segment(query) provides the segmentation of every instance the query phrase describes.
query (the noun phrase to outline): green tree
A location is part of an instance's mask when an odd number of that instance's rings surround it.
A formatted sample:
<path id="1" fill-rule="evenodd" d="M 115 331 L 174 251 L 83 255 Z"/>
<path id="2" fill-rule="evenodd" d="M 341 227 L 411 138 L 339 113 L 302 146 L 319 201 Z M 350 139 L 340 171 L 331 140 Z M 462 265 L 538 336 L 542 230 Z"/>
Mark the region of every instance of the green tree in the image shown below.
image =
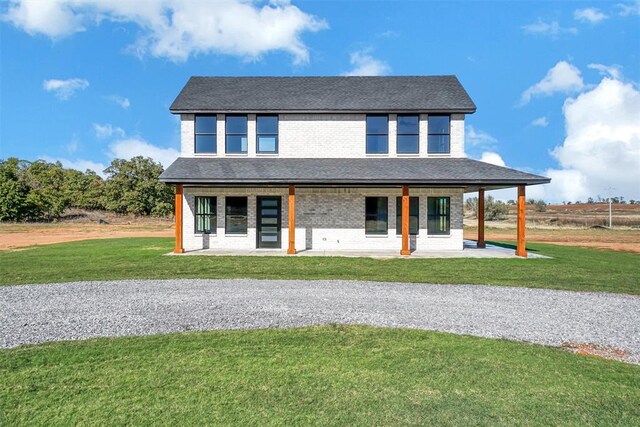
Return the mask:
<path id="1" fill-rule="evenodd" d="M 130 213 L 138 215 L 166 215 L 172 212 L 173 207 L 171 202 L 173 195 L 170 187 L 159 181 L 159 176 L 163 171 L 162 164 L 154 162 L 151 158 L 145 158 L 140 155 L 129 160 L 115 159 L 105 171 L 108 177 L 104 187 L 104 204 L 106 209 L 118 213 Z"/>
<path id="2" fill-rule="evenodd" d="M 87 169 L 84 173 L 73 169 L 64 169 L 64 191 L 70 202 L 70 206 L 82 209 L 93 210 L 98 210 L 105 209 L 104 204 L 104 180 L 93 171 Z"/>
<path id="3" fill-rule="evenodd" d="M 31 209 L 27 200 L 29 189 L 25 183 L 23 177 L 25 164 L 16 158 L 9 158 L 6 160 L 0 160 L 0 221 L 18 221 L 27 218 Z"/>
<path id="4" fill-rule="evenodd" d="M 60 162 L 50 163 L 42 160 L 38 160 L 29 164 L 24 176 L 26 184 L 29 188 L 27 199 L 28 204 L 31 205 L 32 211 L 30 216 L 33 218 L 42 217 L 50 219 L 59 217 L 70 204 L 70 200 L 64 191 L 64 170 Z"/>
<path id="5" fill-rule="evenodd" d="M 493 196 L 490 195 L 485 198 L 485 219 L 489 221 L 494 220 L 500 220 L 506 218 L 509 211 L 508 206 L 502 201 L 495 200 Z M 465 210 L 472 211 L 477 218 L 478 215 L 478 197 L 471 197 L 466 200 L 464 206 Z"/>

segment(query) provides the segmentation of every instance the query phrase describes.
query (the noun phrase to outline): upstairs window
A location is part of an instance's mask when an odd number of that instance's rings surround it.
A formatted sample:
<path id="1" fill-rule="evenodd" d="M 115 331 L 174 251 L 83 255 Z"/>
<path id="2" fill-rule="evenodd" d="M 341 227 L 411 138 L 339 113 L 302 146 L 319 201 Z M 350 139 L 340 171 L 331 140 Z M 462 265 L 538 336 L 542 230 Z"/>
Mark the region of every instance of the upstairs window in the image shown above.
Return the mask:
<path id="1" fill-rule="evenodd" d="M 450 232 L 450 197 L 428 197 L 427 209 L 428 217 L 428 222 L 427 226 L 429 235 L 448 235 Z"/>
<path id="2" fill-rule="evenodd" d="M 194 153 L 216 153 L 217 139 L 217 119 L 215 115 L 195 115 L 195 142 Z"/>
<path id="3" fill-rule="evenodd" d="M 388 115 L 366 115 L 366 154 L 388 154 Z"/>
<path id="4" fill-rule="evenodd" d="M 225 234 L 247 234 L 247 197 L 226 197 L 225 202 Z"/>
<path id="5" fill-rule="evenodd" d="M 365 235 L 386 235 L 388 232 L 388 197 L 365 197 Z"/>
<path id="6" fill-rule="evenodd" d="M 247 115 L 238 116 L 232 115 L 226 115 L 226 153 L 235 154 L 246 154 L 248 141 L 247 134 Z"/>
<path id="7" fill-rule="evenodd" d="M 428 153 L 450 153 L 450 115 L 428 115 Z"/>
<path id="8" fill-rule="evenodd" d="M 409 235 L 418 235 L 419 229 L 419 197 L 409 197 Z M 396 197 L 396 234 L 401 236 L 402 232 L 402 197 Z"/>
<path id="9" fill-rule="evenodd" d="M 278 153 L 278 116 L 274 115 L 258 115 L 256 119 L 257 123 L 256 129 L 257 131 L 257 153 Z"/>
<path id="10" fill-rule="evenodd" d="M 217 210 L 216 197 L 207 197 L 195 196 L 195 233 L 214 234 L 217 232 Z"/>
<path id="11" fill-rule="evenodd" d="M 419 153 L 419 115 L 397 115 L 397 153 L 404 154 L 415 154 Z"/>

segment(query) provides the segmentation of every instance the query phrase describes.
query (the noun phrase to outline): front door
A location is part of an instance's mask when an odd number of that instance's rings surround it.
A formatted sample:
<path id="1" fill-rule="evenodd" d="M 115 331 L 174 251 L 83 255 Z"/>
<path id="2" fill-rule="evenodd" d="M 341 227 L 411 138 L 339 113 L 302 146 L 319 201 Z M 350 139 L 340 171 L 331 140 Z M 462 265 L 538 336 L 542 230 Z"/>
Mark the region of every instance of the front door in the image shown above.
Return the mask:
<path id="1" fill-rule="evenodd" d="M 257 248 L 281 248 L 281 197 L 270 197 L 258 196 L 257 201 Z"/>

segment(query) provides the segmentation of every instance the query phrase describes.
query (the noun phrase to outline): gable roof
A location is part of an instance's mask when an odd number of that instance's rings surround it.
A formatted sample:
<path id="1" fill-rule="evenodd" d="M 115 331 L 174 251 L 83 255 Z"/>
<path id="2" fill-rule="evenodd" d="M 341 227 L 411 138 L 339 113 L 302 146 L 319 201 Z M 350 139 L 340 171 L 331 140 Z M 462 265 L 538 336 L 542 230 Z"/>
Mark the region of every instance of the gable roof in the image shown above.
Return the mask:
<path id="1" fill-rule="evenodd" d="M 505 188 L 520 185 L 529 185 L 542 184 L 550 182 L 548 178 L 465 158 L 179 158 L 161 174 L 160 180 L 166 183 L 172 183 L 232 186 L 255 185 L 286 185 L 291 184 L 315 186 L 323 185 L 362 186 L 399 185 L 404 184 L 455 187 L 466 187 L 471 191 L 480 187 L 489 188 Z"/>
<path id="2" fill-rule="evenodd" d="M 365 77 L 348 76 L 350 77 L 191 77 L 169 109 L 173 113 L 224 112 L 386 112 L 447 112 L 472 113 L 476 111 L 476 106 L 458 80 L 456 76 L 387 76 Z"/>

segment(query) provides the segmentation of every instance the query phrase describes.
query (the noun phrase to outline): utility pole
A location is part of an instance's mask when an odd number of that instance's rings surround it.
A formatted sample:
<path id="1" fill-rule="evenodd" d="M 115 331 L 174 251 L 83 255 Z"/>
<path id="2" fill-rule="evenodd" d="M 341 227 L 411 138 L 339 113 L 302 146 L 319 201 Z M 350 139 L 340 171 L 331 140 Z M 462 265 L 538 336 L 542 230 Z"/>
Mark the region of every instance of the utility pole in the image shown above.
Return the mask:
<path id="1" fill-rule="evenodd" d="M 612 199 L 611 195 L 615 188 L 611 187 L 609 187 L 606 189 L 609 193 L 609 227 L 611 230 L 612 226 Z"/>

